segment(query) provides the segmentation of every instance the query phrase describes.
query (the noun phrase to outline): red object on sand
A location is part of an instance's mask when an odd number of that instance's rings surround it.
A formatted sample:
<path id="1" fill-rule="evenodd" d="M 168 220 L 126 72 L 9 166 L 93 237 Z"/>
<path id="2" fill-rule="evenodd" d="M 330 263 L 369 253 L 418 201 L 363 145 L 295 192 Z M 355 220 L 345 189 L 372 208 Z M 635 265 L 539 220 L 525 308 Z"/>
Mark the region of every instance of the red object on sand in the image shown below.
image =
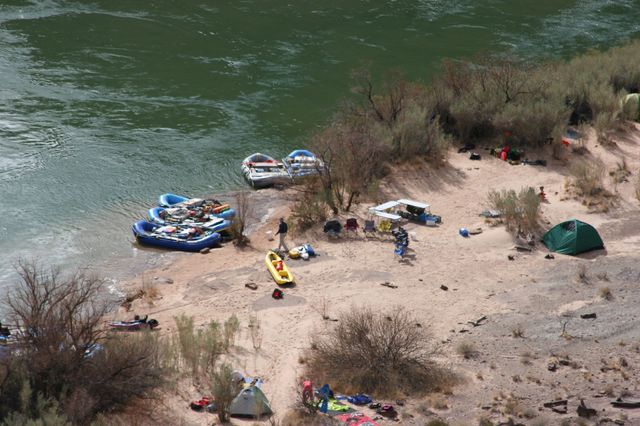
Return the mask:
<path id="1" fill-rule="evenodd" d="M 303 403 L 307 404 L 313 402 L 313 389 L 311 380 L 307 380 L 303 382 L 303 389 L 302 393 Z"/>
<path id="2" fill-rule="evenodd" d="M 209 397 L 205 396 L 200 399 L 200 400 L 196 401 L 192 401 L 190 405 L 191 409 L 192 409 L 196 411 L 200 411 L 206 408 L 212 401 L 213 400 Z"/>
<path id="3" fill-rule="evenodd" d="M 337 416 L 337 420 L 338 419 L 345 424 L 351 426 L 365 425 L 370 426 L 378 426 L 380 425 L 371 418 L 364 414 L 359 412 L 355 412 L 353 413 L 348 413 Z"/>

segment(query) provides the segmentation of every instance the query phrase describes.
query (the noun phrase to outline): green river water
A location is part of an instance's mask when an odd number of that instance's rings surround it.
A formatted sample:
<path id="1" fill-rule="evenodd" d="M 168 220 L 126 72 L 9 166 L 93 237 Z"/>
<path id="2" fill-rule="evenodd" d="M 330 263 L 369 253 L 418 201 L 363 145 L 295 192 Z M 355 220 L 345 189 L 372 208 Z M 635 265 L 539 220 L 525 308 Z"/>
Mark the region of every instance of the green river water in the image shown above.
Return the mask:
<path id="1" fill-rule="evenodd" d="M 0 289 L 16 278 L 12 265 L 21 257 L 35 258 L 46 264 L 91 265 L 114 280 L 131 267 L 153 263 L 161 255 L 135 247 L 130 228 L 164 191 L 197 196 L 236 189 L 244 185 L 239 172 L 239 161 L 256 150 L 280 157 L 304 144 L 306 139 L 327 120 L 341 99 L 349 95 L 349 71 L 369 61 L 375 76 L 392 67 L 400 67 L 410 79 L 428 81 L 444 58 L 462 59 L 483 51 L 532 59 L 569 56 L 592 47 L 603 48 L 640 36 L 640 1 L 501 0 L 291 1 L 279 0 L 147 0 L 62 1 L 58 0 L 0 0 Z"/>

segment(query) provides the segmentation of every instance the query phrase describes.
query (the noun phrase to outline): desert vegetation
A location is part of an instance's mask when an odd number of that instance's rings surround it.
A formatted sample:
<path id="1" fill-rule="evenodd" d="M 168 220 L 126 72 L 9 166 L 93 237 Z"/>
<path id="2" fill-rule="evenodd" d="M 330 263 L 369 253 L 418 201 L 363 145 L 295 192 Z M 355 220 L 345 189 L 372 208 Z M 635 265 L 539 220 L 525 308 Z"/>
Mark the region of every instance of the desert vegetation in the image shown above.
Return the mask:
<path id="1" fill-rule="evenodd" d="M 250 244 L 250 240 L 246 234 L 247 220 L 248 214 L 251 207 L 250 199 L 247 191 L 241 191 L 236 196 L 236 215 L 232 223 L 231 232 L 233 236 L 235 245 L 239 247 L 244 247 Z"/>
<path id="2" fill-rule="evenodd" d="M 319 383 L 331 383 L 336 390 L 346 393 L 363 392 L 373 394 L 378 397 L 425 393 L 450 387 L 456 380 L 455 376 L 447 369 L 437 364 L 432 358 L 437 352 L 437 348 L 425 328 L 417 326 L 417 321 L 405 310 L 397 308 L 389 312 L 378 312 L 368 308 L 356 308 L 342 314 L 335 328 L 314 337 L 306 358 L 307 376 Z M 336 364 L 343 367 L 336 370 Z"/>
<path id="3" fill-rule="evenodd" d="M 148 400 L 156 398 L 161 391 L 178 387 L 181 383 L 209 389 L 219 403 L 218 415 L 222 421 L 228 421 L 228 407 L 237 391 L 230 364 L 218 362 L 234 345 L 241 324 L 234 314 L 222 323 L 212 321 L 197 327 L 192 317 L 183 315 L 175 317 L 176 331 L 164 337 L 149 331 L 119 334 L 108 332 L 104 322 L 105 316 L 114 306 L 103 286 L 103 280 L 79 272 L 68 277 L 55 270 L 44 270 L 34 263 L 22 262 L 18 265 L 19 281 L 7 298 L 5 307 L 15 340 L 8 348 L 12 349 L 0 353 L 0 424 L 87 424 L 105 420 L 104 413 L 111 415 L 139 401 L 146 401 L 139 406 L 149 406 Z"/>
<path id="4" fill-rule="evenodd" d="M 640 74 L 634 65 L 640 60 L 640 42 L 634 41 L 624 46 L 603 51 L 591 51 L 570 60 L 532 64 L 506 59 L 499 60 L 484 56 L 465 61 L 445 61 L 439 74 L 427 85 L 407 82 L 399 71 L 391 71 L 379 82 L 364 67 L 353 72 L 353 96 L 344 102 L 329 123 L 311 139 L 310 146 L 326 163 L 330 172 L 307 183 L 306 195 L 294 210 L 297 220 L 304 229 L 325 218 L 324 207 L 336 214 L 340 211 L 348 211 L 360 200 L 376 196 L 378 181 L 384 176 L 389 164 L 421 160 L 437 166 L 442 164 L 452 143 L 478 143 L 494 147 L 507 145 L 530 151 L 537 151 L 550 144 L 556 153 L 568 125 L 583 130 L 593 127 L 600 143 L 610 144 L 612 132 L 622 127 L 625 119 L 620 101 L 625 94 L 640 91 Z M 599 161 L 582 160 L 596 165 L 587 181 L 579 189 L 584 192 L 598 191 Z M 580 163 L 573 166 L 573 175 L 591 172 Z"/>
<path id="5" fill-rule="evenodd" d="M 158 339 L 147 332 L 134 336 L 107 336 L 102 319 L 112 306 L 103 291 L 103 280 L 81 273 L 66 277 L 56 270 L 44 270 L 34 263 L 21 262 L 17 268 L 20 279 L 15 288 L 7 297 L 5 307 L 12 329 L 16 329 L 14 347 L 20 350 L 5 351 L 0 361 L 0 420 L 7 424 L 26 424 L 32 420 L 46 421 L 46 424 L 88 424 L 100 413 L 116 411 L 140 397 L 153 398 L 163 382 L 163 371 L 159 362 Z"/>
<path id="6" fill-rule="evenodd" d="M 540 212 L 540 197 L 532 187 L 524 187 L 518 193 L 514 190 L 500 190 L 502 191 L 491 190 L 488 195 L 488 203 L 491 208 L 500 211 L 502 219 L 508 229 L 514 232 L 518 235 L 524 235 L 536 232 L 539 228 Z"/>

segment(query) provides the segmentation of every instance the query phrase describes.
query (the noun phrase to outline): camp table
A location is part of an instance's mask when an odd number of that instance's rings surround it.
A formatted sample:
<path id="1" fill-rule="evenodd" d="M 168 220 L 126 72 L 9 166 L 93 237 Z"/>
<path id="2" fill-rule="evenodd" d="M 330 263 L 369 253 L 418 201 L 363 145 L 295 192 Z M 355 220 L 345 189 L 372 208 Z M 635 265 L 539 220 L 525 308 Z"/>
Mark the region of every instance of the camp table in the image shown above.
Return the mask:
<path id="1" fill-rule="evenodd" d="M 415 201 L 407 199 L 401 199 L 396 202 L 407 206 L 411 206 L 419 209 L 423 209 L 426 213 L 430 213 L 430 205 L 425 203 L 422 203 Z"/>
<path id="2" fill-rule="evenodd" d="M 378 231 L 385 233 L 390 232 L 393 227 L 392 224 L 394 223 L 398 223 L 403 219 L 399 215 L 378 210 L 374 207 L 375 208 L 370 208 L 369 213 L 374 216 L 380 219 L 376 227 Z"/>
<path id="3" fill-rule="evenodd" d="M 400 203 L 397 201 L 390 201 L 385 203 L 371 208 L 370 210 L 376 210 L 374 211 L 382 212 L 393 209 L 393 208 L 398 206 Z"/>

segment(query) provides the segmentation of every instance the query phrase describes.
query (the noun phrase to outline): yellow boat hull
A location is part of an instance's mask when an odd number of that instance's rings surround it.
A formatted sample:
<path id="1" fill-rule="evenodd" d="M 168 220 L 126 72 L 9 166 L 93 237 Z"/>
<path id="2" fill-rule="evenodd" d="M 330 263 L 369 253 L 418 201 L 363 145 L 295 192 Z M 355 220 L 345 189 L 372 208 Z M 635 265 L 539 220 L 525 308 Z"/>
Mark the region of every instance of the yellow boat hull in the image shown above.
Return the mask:
<path id="1" fill-rule="evenodd" d="M 269 271 L 277 284 L 281 285 L 286 284 L 290 284 L 294 282 L 294 279 L 292 274 L 282 259 L 273 251 L 269 251 L 265 258 L 265 263 Z M 281 268 L 276 267 L 281 264 Z"/>

